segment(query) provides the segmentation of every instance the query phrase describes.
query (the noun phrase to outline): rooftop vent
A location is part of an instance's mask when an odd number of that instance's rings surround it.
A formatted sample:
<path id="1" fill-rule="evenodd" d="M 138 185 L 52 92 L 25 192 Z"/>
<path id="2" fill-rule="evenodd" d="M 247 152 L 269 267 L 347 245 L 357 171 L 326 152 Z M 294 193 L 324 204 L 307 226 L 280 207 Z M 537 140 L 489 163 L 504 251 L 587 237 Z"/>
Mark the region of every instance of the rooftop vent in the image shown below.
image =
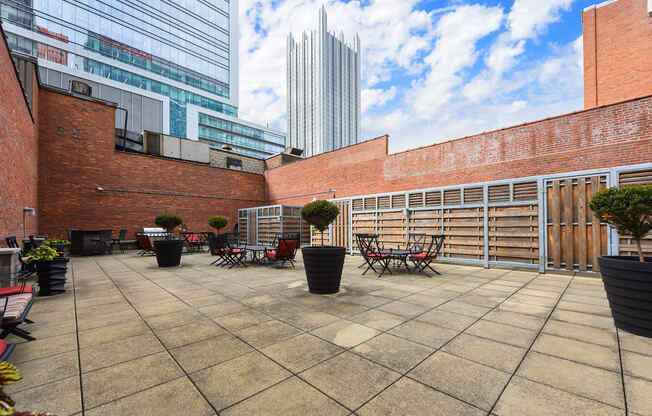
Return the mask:
<path id="1" fill-rule="evenodd" d="M 76 94 L 90 97 L 91 95 L 92 90 L 91 86 L 87 84 L 80 81 L 72 80 L 70 82 L 70 92 Z"/>
<path id="2" fill-rule="evenodd" d="M 288 147 L 286 150 L 287 153 L 297 156 L 301 156 L 304 150 L 296 148 L 292 147 Z"/>

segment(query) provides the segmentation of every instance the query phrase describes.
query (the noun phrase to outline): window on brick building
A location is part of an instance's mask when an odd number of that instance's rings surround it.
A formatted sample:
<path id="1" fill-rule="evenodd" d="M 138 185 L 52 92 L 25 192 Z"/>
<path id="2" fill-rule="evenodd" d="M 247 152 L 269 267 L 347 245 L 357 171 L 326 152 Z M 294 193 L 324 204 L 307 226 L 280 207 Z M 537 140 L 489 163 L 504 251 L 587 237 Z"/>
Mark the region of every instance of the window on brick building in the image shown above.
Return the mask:
<path id="1" fill-rule="evenodd" d="M 227 157 L 226 164 L 228 169 L 238 170 L 242 170 L 243 169 L 242 160 L 240 159 L 235 158 L 231 157 Z"/>

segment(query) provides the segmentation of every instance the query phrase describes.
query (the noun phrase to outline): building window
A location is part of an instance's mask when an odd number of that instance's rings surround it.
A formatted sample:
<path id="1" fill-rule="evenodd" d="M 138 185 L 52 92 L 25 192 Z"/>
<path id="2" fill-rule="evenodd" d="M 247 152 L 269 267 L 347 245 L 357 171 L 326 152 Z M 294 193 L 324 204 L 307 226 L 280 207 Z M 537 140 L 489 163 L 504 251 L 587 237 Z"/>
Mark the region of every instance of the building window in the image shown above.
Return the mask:
<path id="1" fill-rule="evenodd" d="M 241 159 L 239 159 L 231 157 L 227 157 L 226 164 L 227 162 L 227 168 L 229 169 L 238 170 L 242 170 L 243 168 Z"/>

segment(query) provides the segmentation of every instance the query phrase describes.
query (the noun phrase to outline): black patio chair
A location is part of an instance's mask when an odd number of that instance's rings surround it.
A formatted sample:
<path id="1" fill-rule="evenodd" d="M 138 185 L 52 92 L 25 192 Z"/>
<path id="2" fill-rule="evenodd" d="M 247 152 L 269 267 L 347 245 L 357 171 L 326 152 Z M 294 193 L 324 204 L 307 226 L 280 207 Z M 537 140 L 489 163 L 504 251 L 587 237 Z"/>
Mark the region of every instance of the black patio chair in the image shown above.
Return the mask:
<path id="1" fill-rule="evenodd" d="M 35 263 L 29 264 L 24 263 L 23 257 L 26 253 L 24 249 L 22 249 L 18 257 L 21 264 L 21 269 L 18 278 L 21 279 L 27 278 L 36 272 Z M 6 243 L 9 248 L 16 248 L 20 249 L 20 246 L 17 240 L 16 236 L 10 236 L 5 238 Z"/>
<path id="2" fill-rule="evenodd" d="M 219 257 L 209 265 L 223 266 L 229 265 L 230 261 L 228 252 L 229 248 L 228 241 L 228 234 L 220 234 L 216 236 L 212 232 L 208 237 L 210 255 Z"/>
<path id="3" fill-rule="evenodd" d="M 294 261 L 298 244 L 298 239 L 292 239 L 280 238 L 278 241 L 278 246 L 273 249 L 265 249 L 265 256 L 270 263 L 275 263 L 282 262 L 281 266 L 284 266 L 286 262 L 289 262 L 294 269 L 295 267 Z"/>
<path id="4" fill-rule="evenodd" d="M 246 267 L 245 261 L 247 252 L 246 247 L 246 243 L 242 245 L 239 240 L 239 233 L 231 233 L 227 235 L 227 245 L 226 256 L 228 257 L 230 265 L 229 268 L 232 268 L 239 265 L 245 267 Z"/>
<path id="5" fill-rule="evenodd" d="M 149 235 L 142 233 L 136 233 L 137 245 L 140 250 L 138 254 L 139 256 L 152 255 L 156 254 L 154 246 L 152 240 Z"/>
<path id="6" fill-rule="evenodd" d="M 126 247 L 129 242 L 130 241 L 126 240 L 127 230 L 125 229 L 121 229 L 119 233 L 119 237 L 117 238 L 112 238 L 112 246 L 113 246 L 117 245 L 121 252 L 123 253 L 126 251 Z"/>
<path id="7" fill-rule="evenodd" d="M 366 274 L 369 269 L 371 269 L 378 274 L 378 279 L 386 272 L 392 273 L 389 267 L 390 262 L 393 257 L 389 254 L 382 253 L 382 248 L 378 241 L 378 235 L 364 235 L 358 234 L 358 245 L 360 248 L 362 257 L 363 257 L 367 265 L 367 267 L 362 275 Z M 380 273 L 376 269 L 374 265 L 381 268 Z"/>
<path id="8" fill-rule="evenodd" d="M 424 252 L 427 240 L 427 234 L 423 233 L 409 233 L 408 236 L 408 240 L 406 250 L 417 253 Z"/>
<path id="9" fill-rule="evenodd" d="M 420 272 L 426 274 L 426 276 L 430 277 L 426 271 L 426 268 L 438 275 L 442 275 L 429 264 L 437 258 L 443 245 L 444 237 L 443 235 L 433 235 L 426 251 L 419 253 L 411 254 L 409 258 L 414 264 L 414 271 Z"/>
<path id="10" fill-rule="evenodd" d="M 360 238 L 370 239 L 371 238 L 377 238 L 377 234 L 359 233 L 356 234 L 352 234 L 358 246 L 358 251 L 362 254 L 363 250 L 360 243 Z M 358 266 L 358 268 L 361 268 L 368 264 L 365 261 Z"/>
<path id="11" fill-rule="evenodd" d="M 15 344 L 11 343 L 7 343 L 7 341 L 3 339 L 0 339 L 0 362 L 6 361 L 10 356 L 15 348 Z M 4 306 L 0 314 L 0 320 L 1 322 L 4 316 L 4 312 L 7 308 L 8 302 L 8 298 L 4 298 Z"/>

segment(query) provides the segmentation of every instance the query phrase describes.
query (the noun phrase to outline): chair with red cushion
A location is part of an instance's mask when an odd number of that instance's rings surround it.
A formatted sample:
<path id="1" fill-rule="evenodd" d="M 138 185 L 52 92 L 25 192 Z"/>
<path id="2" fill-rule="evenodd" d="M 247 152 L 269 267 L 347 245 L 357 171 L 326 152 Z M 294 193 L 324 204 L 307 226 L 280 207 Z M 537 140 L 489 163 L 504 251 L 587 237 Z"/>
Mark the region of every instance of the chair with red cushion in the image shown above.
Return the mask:
<path id="1" fill-rule="evenodd" d="M 138 247 L 141 251 L 138 253 L 140 256 L 149 255 L 155 255 L 154 246 L 151 239 L 148 235 L 144 234 L 137 234 L 137 241 Z"/>
<path id="2" fill-rule="evenodd" d="M 230 265 L 228 241 L 227 234 L 220 234 L 216 236 L 213 233 L 208 234 L 209 251 L 212 256 L 217 256 L 218 258 L 209 265 L 223 266 Z"/>
<path id="3" fill-rule="evenodd" d="M 281 266 L 284 266 L 287 261 L 295 268 L 294 261 L 298 244 L 298 239 L 278 238 L 278 246 L 274 249 L 265 249 L 265 256 L 270 263 L 282 262 Z"/>
<path id="4" fill-rule="evenodd" d="M 425 270 L 427 268 L 439 276 L 441 274 L 430 265 L 432 261 L 437 258 L 443 245 L 444 237 L 443 235 L 433 235 L 426 251 L 410 254 L 409 259 L 414 263 L 414 267 L 413 271 L 421 272 L 430 277 Z"/>
<path id="5" fill-rule="evenodd" d="M 236 233 L 231 233 L 226 235 L 227 237 L 227 246 L 225 254 L 227 258 L 230 265 L 229 268 L 232 268 L 239 265 L 240 266 L 246 267 L 245 261 L 247 253 L 246 244 L 242 246 L 239 243 L 239 235 Z"/>
<path id="6" fill-rule="evenodd" d="M 363 258 L 368 266 L 362 274 L 363 276 L 371 268 L 376 274 L 377 272 L 379 279 L 386 271 L 392 274 L 391 270 L 389 269 L 389 265 L 392 258 L 390 254 L 383 253 L 377 235 L 359 234 L 358 236 L 358 244 Z M 374 265 L 382 267 L 380 273 L 376 269 Z"/>

